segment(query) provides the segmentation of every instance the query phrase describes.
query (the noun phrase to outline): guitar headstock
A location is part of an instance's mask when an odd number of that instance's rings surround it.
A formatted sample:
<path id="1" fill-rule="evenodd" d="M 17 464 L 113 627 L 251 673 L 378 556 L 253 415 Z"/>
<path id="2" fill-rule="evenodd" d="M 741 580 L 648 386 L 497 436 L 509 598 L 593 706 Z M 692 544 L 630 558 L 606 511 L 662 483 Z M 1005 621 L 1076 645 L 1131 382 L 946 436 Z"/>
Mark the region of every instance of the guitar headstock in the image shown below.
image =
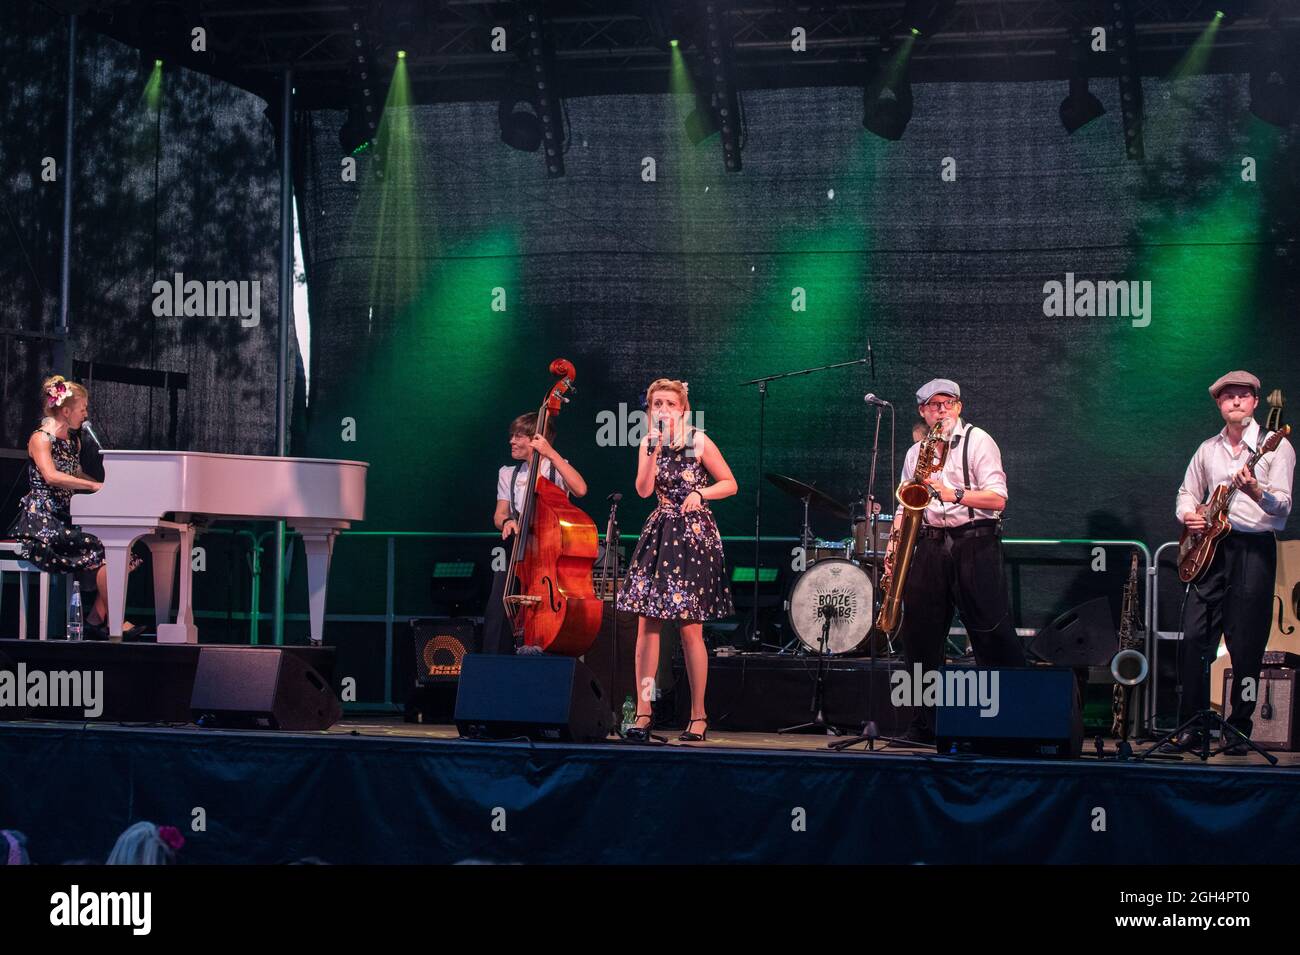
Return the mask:
<path id="1" fill-rule="evenodd" d="M 1260 454 L 1266 454 L 1275 451 L 1283 439 L 1290 435 L 1291 429 L 1290 425 L 1282 425 L 1280 428 L 1270 433 L 1266 440 L 1263 443 L 1260 450 Z"/>

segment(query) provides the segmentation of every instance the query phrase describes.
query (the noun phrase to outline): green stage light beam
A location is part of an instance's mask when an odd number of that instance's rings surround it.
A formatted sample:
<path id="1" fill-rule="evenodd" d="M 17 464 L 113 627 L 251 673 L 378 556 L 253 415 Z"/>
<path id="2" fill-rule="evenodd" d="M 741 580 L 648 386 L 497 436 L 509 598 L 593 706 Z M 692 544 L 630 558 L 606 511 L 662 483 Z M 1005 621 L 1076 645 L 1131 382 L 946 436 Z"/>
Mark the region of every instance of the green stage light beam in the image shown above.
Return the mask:
<path id="1" fill-rule="evenodd" d="M 149 112 L 156 112 L 160 109 L 162 94 L 163 60 L 155 59 L 153 67 L 142 92 L 141 101 Z"/>
<path id="2" fill-rule="evenodd" d="M 375 217 L 375 244 L 370 285 L 372 303 L 395 317 L 401 315 L 418 295 L 422 279 L 420 262 L 428 255 L 421 221 L 418 182 L 419 174 L 409 74 L 406 58 L 399 58 L 396 62 L 377 132 L 378 145 L 371 150 L 370 160 L 382 170 L 382 179 L 366 183 L 372 193 L 370 207 Z"/>
<path id="3" fill-rule="evenodd" d="M 1259 355 L 1257 316 L 1275 307 L 1261 278 L 1268 255 L 1266 199 L 1254 184 L 1241 182 L 1239 165 L 1228 161 L 1213 180 L 1188 189 L 1187 198 L 1154 200 L 1147 204 L 1148 215 L 1135 234 L 1136 255 L 1118 280 L 1150 283 L 1149 326 L 1135 327 L 1122 316 L 1047 320 L 1093 323 L 1097 331 L 1094 347 L 1080 357 L 1088 370 L 1083 377 L 1096 385 L 1080 396 L 1075 413 L 1086 421 L 1142 421 L 1150 416 L 1152 394 L 1132 382 L 1159 382 L 1177 395 L 1204 396 L 1204 384 L 1221 374 L 1221 368 L 1247 364 Z M 1117 467 L 1148 468 L 1146 444 L 1116 439 L 1109 429 L 1097 428 L 1079 432 L 1081 454 L 1112 457 Z M 1274 161 L 1279 149 L 1279 130 L 1245 113 L 1241 120 L 1242 152 L 1255 157 L 1262 169 Z M 1195 174 L 1195 162 L 1186 171 L 1169 168 L 1160 177 Z"/>

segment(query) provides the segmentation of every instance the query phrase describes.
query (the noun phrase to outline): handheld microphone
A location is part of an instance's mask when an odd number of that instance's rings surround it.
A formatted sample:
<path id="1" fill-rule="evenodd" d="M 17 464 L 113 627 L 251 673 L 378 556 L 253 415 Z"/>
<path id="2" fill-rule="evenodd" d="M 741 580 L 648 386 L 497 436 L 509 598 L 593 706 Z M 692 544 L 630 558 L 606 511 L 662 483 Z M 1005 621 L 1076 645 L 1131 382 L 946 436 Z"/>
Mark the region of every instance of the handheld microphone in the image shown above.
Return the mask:
<path id="1" fill-rule="evenodd" d="M 656 447 L 656 439 L 653 435 L 647 445 L 647 455 L 652 455 Z M 661 433 L 665 431 L 667 427 L 667 419 L 665 418 L 658 419 L 659 431 Z"/>
<path id="2" fill-rule="evenodd" d="M 891 403 L 878 397 L 873 393 L 869 393 L 864 396 L 864 401 L 869 404 L 880 407 L 892 407 Z"/>

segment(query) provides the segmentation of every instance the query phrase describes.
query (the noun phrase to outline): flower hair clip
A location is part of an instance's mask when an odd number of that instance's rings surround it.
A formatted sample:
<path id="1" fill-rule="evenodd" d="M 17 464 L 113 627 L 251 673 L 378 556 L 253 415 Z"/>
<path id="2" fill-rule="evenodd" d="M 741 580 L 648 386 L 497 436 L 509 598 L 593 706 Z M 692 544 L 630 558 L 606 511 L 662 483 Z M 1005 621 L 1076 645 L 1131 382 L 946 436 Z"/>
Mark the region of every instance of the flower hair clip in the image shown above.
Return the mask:
<path id="1" fill-rule="evenodd" d="M 158 837 L 174 852 L 178 852 L 185 845 L 185 839 L 177 827 L 167 825 L 157 827 Z"/>
<path id="2" fill-rule="evenodd" d="M 689 384 L 686 380 L 681 382 L 683 391 L 685 394 L 689 395 Z"/>
<path id="3" fill-rule="evenodd" d="M 67 381 L 60 376 L 46 387 L 46 405 L 50 408 L 57 408 L 72 395 L 72 390 Z"/>

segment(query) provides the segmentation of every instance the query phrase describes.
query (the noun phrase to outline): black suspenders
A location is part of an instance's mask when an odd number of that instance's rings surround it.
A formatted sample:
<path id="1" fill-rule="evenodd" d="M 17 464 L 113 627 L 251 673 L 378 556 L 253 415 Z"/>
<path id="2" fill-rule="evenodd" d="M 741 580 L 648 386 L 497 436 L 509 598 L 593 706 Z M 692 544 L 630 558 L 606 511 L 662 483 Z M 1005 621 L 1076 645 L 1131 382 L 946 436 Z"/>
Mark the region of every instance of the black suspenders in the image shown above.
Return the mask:
<path id="1" fill-rule="evenodd" d="M 969 463 L 969 451 L 972 435 L 975 430 L 975 426 L 968 426 L 963 442 L 963 477 L 964 487 L 967 491 L 971 489 L 971 485 Z M 973 521 L 975 517 L 974 509 L 968 505 L 967 507 L 969 519 Z"/>

